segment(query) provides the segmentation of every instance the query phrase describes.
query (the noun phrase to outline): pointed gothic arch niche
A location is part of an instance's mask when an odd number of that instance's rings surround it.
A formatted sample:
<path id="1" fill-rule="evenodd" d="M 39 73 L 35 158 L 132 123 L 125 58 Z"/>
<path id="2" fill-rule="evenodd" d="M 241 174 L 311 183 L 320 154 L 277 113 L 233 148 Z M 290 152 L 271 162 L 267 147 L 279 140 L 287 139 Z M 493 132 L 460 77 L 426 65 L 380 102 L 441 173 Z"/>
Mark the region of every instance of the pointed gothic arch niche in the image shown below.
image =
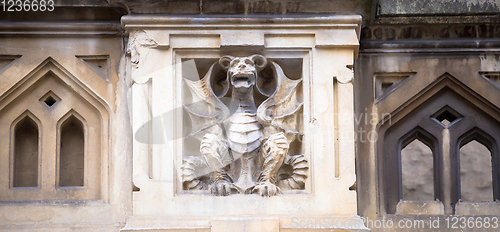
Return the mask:
<path id="1" fill-rule="evenodd" d="M 113 165 L 109 163 L 109 140 L 110 111 L 106 102 L 87 85 L 77 78 L 52 59 L 48 58 L 13 87 L 0 97 L 0 138 L 12 138 L 0 141 L 0 147 L 13 149 L 0 149 L 0 183 L 12 183 L 9 185 L 0 185 L 0 201 L 77 201 L 96 200 L 109 201 L 109 167 Z M 14 157 L 16 129 L 19 135 L 23 130 L 17 129 L 16 125 L 30 125 L 34 128 L 33 123 L 20 122 L 25 117 L 18 117 L 28 110 L 29 116 L 38 126 L 38 168 L 36 185 L 32 183 L 24 184 L 14 183 Z M 27 188 L 13 188 L 18 186 L 35 186 Z M 52 96 L 52 100 L 47 100 L 48 96 Z"/>
<path id="2" fill-rule="evenodd" d="M 460 186 L 459 190 L 460 194 L 460 199 L 463 201 L 475 202 L 488 201 L 493 201 L 499 199 L 500 190 L 498 173 L 500 173 L 498 162 L 498 152 L 497 143 L 494 138 L 479 128 L 474 128 L 460 137 L 457 144 L 458 146 L 459 169 Z"/>
<path id="3" fill-rule="evenodd" d="M 387 214 L 469 214 L 476 208 L 480 211 L 490 207 L 500 210 L 500 205 L 492 207 L 490 203 L 494 199 L 499 199 L 500 174 L 497 153 L 499 142 L 492 138 L 500 138 L 500 109 L 489 100 L 478 94 L 450 74 L 445 73 L 409 100 L 397 107 L 380 112 L 390 112 L 390 123 L 380 124 L 377 155 L 379 168 L 379 185 L 382 190 L 380 200 L 380 210 L 382 215 Z M 424 137 L 431 138 L 432 142 L 428 142 L 424 139 L 418 139 L 432 149 L 434 158 L 434 187 L 435 201 L 413 202 L 405 202 L 405 197 L 401 195 L 401 190 L 397 191 L 394 187 L 402 183 L 402 173 L 395 170 L 401 163 L 399 154 L 404 146 L 413 141 L 412 132 L 416 128 L 421 128 L 430 135 Z M 460 204 L 461 187 L 460 182 L 460 150 L 470 142 L 475 140 L 491 153 L 491 164 L 485 167 L 492 177 L 493 193 L 488 193 L 491 197 L 488 203 L 479 206 L 476 202 L 484 199 L 473 200 L 475 204 Z M 421 210 L 430 203 L 439 204 L 435 211 Z"/>
<path id="4" fill-rule="evenodd" d="M 413 119 L 420 116 L 420 112 L 414 112 L 411 116 L 392 125 L 380 141 L 384 143 L 384 154 L 380 160 L 381 164 L 380 169 L 382 175 L 381 183 L 383 187 L 383 199 L 386 212 L 392 214 L 404 214 L 411 205 L 418 205 L 418 203 L 424 202 L 429 205 L 440 205 L 439 201 L 441 194 L 438 187 L 441 183 L 441 180 L 439 172 L 441 152 L 439 148 L 439 140 L 434 129 L 425 125 L 420 125 L 418 120 Z M 436 214 L 437 212 L 430 210 L 428 214 Z"/>
<path id="5" fill-rule="evenodd" d="M 402 188 L 402 199 L 413 201 L 417 201 L 434 200 L 434 174 L 433 154 L 432 149 L 420 140 L 419 139 L 415 139 L 405 147 L 401 149 Z"/>
<path id="6" fill-rule="evenodd" d="M 27 111 L 13 122 L 13 137 L 12 147 L 13 155 L 12 182 L 12 187 L 39 187 L 39 161 L 40 157 L 39 142 L 39 128 L 36 117 L 28 111 Z"/>
<path id="7" fill-rule="evenodd" d="M 417 127 L 401 138 L 401 142 L 399 152 L 400 165 L 399 166 L 401 179 L 400 184 L 400 199 L 407 201 L 431 201 L 435 200 L 435 180 L 437 180 L 434 166 L 437 161 L 434 157 L 434 152 L 436 143 L 436 139 L 426 131 L 419 127 Z"/>
<path id="8" fill-rule="evenodd" d="M 85 133 L 85 120 L 73 110 L 61 119 L 58 128 L 59 139 L 58 152 L 58 184 L 59 187 L 84 186 L 85 178 L 85 157 L 86 159 L 85 150 L 86 144 Z"/>

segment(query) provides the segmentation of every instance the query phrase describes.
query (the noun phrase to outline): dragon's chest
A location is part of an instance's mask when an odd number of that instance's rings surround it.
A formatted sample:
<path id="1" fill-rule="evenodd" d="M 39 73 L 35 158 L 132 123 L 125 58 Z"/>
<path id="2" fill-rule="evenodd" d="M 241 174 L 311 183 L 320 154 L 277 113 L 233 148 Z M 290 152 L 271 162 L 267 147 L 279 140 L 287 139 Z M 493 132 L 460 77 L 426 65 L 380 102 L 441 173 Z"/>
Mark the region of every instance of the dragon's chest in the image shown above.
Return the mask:
<path id="1" fill-rule="evenodd" d="M 228 120 L 225 127 L 226 129 L 226 134 L 229 146 L 233 152 L 244 153 L 248 153 L 253 151 L 260 147 L 261 143 L 261 138 L 263 137 L 262 128 L 258 122 L 255 114 L 238 112 L 232 115 Z"/>

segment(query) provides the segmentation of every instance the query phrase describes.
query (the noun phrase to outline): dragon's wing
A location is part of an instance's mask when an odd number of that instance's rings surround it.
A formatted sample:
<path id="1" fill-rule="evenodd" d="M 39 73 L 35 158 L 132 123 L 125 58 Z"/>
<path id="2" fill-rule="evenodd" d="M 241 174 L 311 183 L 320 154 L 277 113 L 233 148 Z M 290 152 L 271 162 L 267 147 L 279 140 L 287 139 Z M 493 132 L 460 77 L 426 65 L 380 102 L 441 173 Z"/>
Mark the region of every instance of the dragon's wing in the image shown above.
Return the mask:
<path id="1" fill-rule="evenodd" d="M 279 65 L 275 62 L 271 62 L 272 68 L 274 71 L 274 76 L 276 79 L 276 89 L 273 94 L 260 105 L 257 111 L 257 116 L 260 123 L 265 126 L 274 126 L 283 129 L 288 134 L 290 133 L 294 135 L 301 133 L 302 129 L 298 112 L 302 109 L 303 103 L 301 88 L 302 88 L 302 79 L 296 80 L 292 80 L 287 77 Z"/>
<path id="2" fill-rule="evenodd" d="M 211 86 L 212 70 L 216 64 L 213 64 L 205 76 L 201 80 L 195 81 L 184 79 L 192 96 L 191 102 L 184 103 L 183 106 L 188 113 L 191 120 L 191 130 L 187 136 L 193 135 L 216 124 L 220 123 L 230 116 L 229 108 L 215 95 Z"/>

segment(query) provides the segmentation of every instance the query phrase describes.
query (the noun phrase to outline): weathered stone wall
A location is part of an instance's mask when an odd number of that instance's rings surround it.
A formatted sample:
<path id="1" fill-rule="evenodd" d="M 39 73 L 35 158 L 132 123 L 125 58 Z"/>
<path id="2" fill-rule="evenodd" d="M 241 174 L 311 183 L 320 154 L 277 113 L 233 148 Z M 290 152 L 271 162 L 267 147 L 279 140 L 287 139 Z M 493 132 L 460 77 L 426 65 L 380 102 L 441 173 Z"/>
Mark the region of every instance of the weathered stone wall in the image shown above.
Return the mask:
<path id="1" fill-rule="evenodd" d="M 416 1 L 398 0 L 379 0 L 380 8 L 380 15 L 411 15 L 434 14 L 447 14 L 451 15 L 464 14 L 496 14 L 500 9 L 500 1 L 496 0 L 442 0 L 438 1 L 432 0 L 420 0 Z"/>
<path id="2" fill-rule="evenodd" d="M 134 134 L 130 125 L 133 119 L 131 87 L 139 84 L 130 79 L 135 67 L 131 67 L 132 58 L 126 54 L 129 35 L 121 23 L 123 15 L 153 15 L 207 18 L 223 17 L 265 18 L 264 24 L 275 25 L 278 18 L 333 15 L 362 15 L 362 29 L 359 38 L 359 57 L 354 66 L 354 89 L 344 90 L 354 95 L 357 139 L 356 150 L 357 182 L 352 186 L 353 177 L 339 185 L 333 184 L 332 190 L 315 192 L 329 199 L 341 199 L 336 190 L 354 190 L 346 193 L 352 201 L 342 201 L 351 211 L 347 212 L 343 204 L 330 204 L 326 201 L 317 202 L 324 212 L 355 214 L 355 195 L 357 192 L 358 214 L 373 220 L 386 216 L 381 201 L 386 195 L 381 183 L 377 145 L 366 140 L 368 133 L 379 128 L 377 124 L 385 114 L 395 112 L 400 115 L 410 113 L 403 101 L 417 98 L 417 89 L 428 90 L 431 82 L 447 73 L 452 76 L 447 79 L 464 83 L 462 88 L 453 87 L 462 94 L 477 93 L 462 101 L 483 97 L 499 108 L 498 91 L 500 72 L 498 54 L 500 46 L 500 0 L 494 0 L 298 0 L 55 0 L 56 6 L 54 12 L 0 12 L 0 77 L 1 103 L 10 104 L 14 97 L 4 98 L 7 91 L 46 60 L 64 67 L 58 74 L 71 73 L 93 92 L 104 98 L 109 107 L 109 159 L 104 160 L 102 173 L 107 180 L 102 185 L 104 200 L 96 207 L 92 203 L 28 203 L 0 203 L 0 231 L 62 230 L 73 229 L 95 231 L 115 231 L 124 227 L 134 211 L 156 210 L 166 213 L 149 197 L 144 197 L 134 208 L 132 195 L 147 192 L 149 187 L 133 186 L 132 161 Z M 481 215 L 498 216 L 500 211 L 492 198 L 491 160 L 486 148 L 475 143 L 463 148 L 459 176 L 462 181 L 462 200 L 473 201 L 477 199 L 491 202 L 469 206 L 463 204 L 457 212 L 474 217 Z M 431 154 L 421 146 L 410 144 L 407 148 L 411 154 L 401 165 L 403 170 L 402 177 L 410 183 L 403 187 L 403 198 L 421 200 L 432 199 L 436 187 L 431 184 L 437 167 L 432 167 Z M 306 47 L 316 42 L 309 35 L 288 38 L 282 35 L 268 37 L 267 44 L 253 44 L 256 51 L 267 46 L 297 46 L 318 51 L 329 59 L 342 53 L 342 49 L 357 49 L 357 39 L 344 44 L 344 48 L 328 53 L 328 43 Z M 168 43 L 164 33 L 152 34 L 156 40 L 142 48 L 152 51 L 151 55 L 203 43 L 212 39 L 217 42 L 220 37 L 208 37 L 198 40 L 187 37 Z M 109 79 L 99 77 L 101 67 L 92 67 L 75 56 L 109 57 L 108 69 Z M 206 232 L 213 228 L 229 228 L 230 220 L 222 219 L 212 225 L 202 217 L 200 224 L 189 224 Z M 129 224 L 130 228 L 152 226 L 170 216 L 163 216 L 150 221 L 137 218 Z M 244 222 L 254 226 L 278 228 L 285 221 L 276 217 L 253 225 L 251 219 Z M 323 67 L 344 69 L 343 76 L 352 74 L 344 62 L 323 62 Z M 378 76 L 388 75 L 391 83 L 379 83 L 384 88 L 380 94 L 374 92 Z M 170 187 L 167 192 L 153 193 L 167 206 L 173 205 L 163 196 L 173 197 Z M 439 214 L 452 215 L 450 202 L 439 203 Z M 313 73 L 325 73 L 326 86 L 331 89 L 332 75 L 322 68 Z M 340 99 L 338 104 L 322 102 L 324 106 L 315 108 L 318 112 L 331 106 L 346 107 Z M 168 226 L 179 228 L 189 225 L 183 217 Z M 321 182 L 323 187 L 337 182 L 318 177 L 310 178 Z M 346 35 L 339 33 L 322 37 L 335 40 Z M 292 209 L 304 211 L 299 205 L 283 204 Z M 339 174 L 326 172 L 315 174 L 331 177 Z M 500 119 L 494 109 L 484 112 Z M 313 93 L 332 97 L 331 91 Z M 241 40 L 233 39 L 231 43 L 239 48 Z M 223 205 L 228 201 L 219 200 L 210 204 Z M 281 43 L 296 38 L 298 43 Z M 311 118 L 310 123 L 317 125 L 317 118 Z M 55 66 L 42 66 L 53 71 Z M 312 215 L 321 211 L 317 210 L 309 210 Z M 239 217 L 238 226 L 245 225 Z M 133 107 L 147 104 L 141 101 Z M 279 33 L 285 34 L 289 32 L 288 28 Z M 8 137 L 8 129 L 1 133 Z M 325 147 L 317 140 L 317 147 Z M 11 194 L 12 199 L 22 195 Z M 342 149 L 336 156 L 345 154 Z M 334 133 L 333 129 L 322 132 Z M 444 214 L 443 204 L 448 211 Z M 178 213 L 174 208 L 171 215 Z M 412 217 L 405 215 L 398 219 Z M 14 59 L 20 60 L 10 65 Z"/>

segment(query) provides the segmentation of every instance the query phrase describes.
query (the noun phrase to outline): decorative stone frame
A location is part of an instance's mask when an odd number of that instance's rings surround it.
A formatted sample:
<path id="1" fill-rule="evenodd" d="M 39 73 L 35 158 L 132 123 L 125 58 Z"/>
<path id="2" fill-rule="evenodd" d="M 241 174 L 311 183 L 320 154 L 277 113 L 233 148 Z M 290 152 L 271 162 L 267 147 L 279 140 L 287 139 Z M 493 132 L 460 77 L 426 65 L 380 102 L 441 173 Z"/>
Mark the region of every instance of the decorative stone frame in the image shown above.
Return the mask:
<path id="1" fill-rule="evenodd" d="M 374 48 L 362 50 L 356 64 L 356 72 L 355 85 L 358 92 L 356 100 L 356 110 L 364 115 L 355 130 L 378 134 L 378 141 L 358 140 L 357 149 L 358 208 L 360 215 L 373 221 L 385 219 L 394 221 L 427 219 L 436 220 L 446 224 L 445 219 L 457 215 L 467 216 L 474 220 L 486 216 L 497 216 L 500 211 L 500 204 L 496 201 L 481 202 L 470 202 L 460 201 L 459 150 L 473 130 L 483 135 L 475 139 L 490 150 L 492 158 L 494 197 L 498 182 L 498 160 L 495 147 L 498 142 L 498 121 L 500 121 L 498 93 L 499 89 L 492 70 L 497 70 L 489 63 L 495 63 L 493 54 L 485 49 L 476 49 L 465 52 L 461 49 L 451 48 L 444 50 L 415 47 L 404 47 L 399 43 L 394 50 L 389 50 Z M 398 160 L 401 150 L 400 143 L 405 140 L 405 135 L 411 135 L 415 128 L 422 128 L 422 134 L 427 134 L 427 144 L 434 152 L 435 191 L 437 200 L 421 201 L 402 201 L 398 192 L 387 194 L 387 188 L 398 189 L 400 176 L 387 178 L 388 169 L 399 170 L 401 166 Z M 446 126 L 436 118 L 446 110 L 460 117 Z M 378 231 L 410 231 L 415 229 L 391 228 L 372 228 Z M 379 81 L 393 82 L 391 86 L 380 92 Z M 426 223 L 424 231 L 436 230 Z M 392 157 L 391 163 L 384 163 L 387 157 Z M 372 95 L 372 99 L 365 98 L 365 93 Z M 390 200 L 391 209 L 387 210 Z"/>
<path id="2" fill-rule="evenodd" d="M 40 145 L 41 143 L 41 138 L 40 133 L 42 126 L 40 120 L 28 110 L 26 111 L 13 120 L 10 127 L 9 140 L 9 153 L 8 158 L 9 162 L 8 167 L 9 172 L 8 183 L 8 189 L 18 189 L 20 190 L 24 188 L 39 188 L 41 184 L 41 169 L 39 164 L 41 163 L 41 151 L 42 149 Z M 15 166 L 14 162 L 15 158 L 15 135 L 16 131 L 15 130 L 18 124 L 26 118 L 30 118 L 36 124 L 38 132 L 38 159 L 37 172 L 38 178 L 36 187 L 14 187 L 14 180 L 15 172 L 14 174 Z"/>
<path id="3" fill-rule="evenodd" d="M 310 102 L 311 78 L 310 79 L 311 71 L 310 67 L 311 59 L 311 53 L 310 49 L 297 49 L 290 51 L 279 49 L 268 49 L 260 53 L 270 61 L 274 59 L 298 59 L 302 60 L 302 71 L 301 75 L 294 75 L 302 77 L 302 93 L 304 100 L 304 105 L 301 113 L 302 119 L 301 124 L 305 125 L 307 121 L 311 121 L 310 112 L 311 106 Z M 214 49 L 199 51 L 192 49 L 186 49 L 178 48 L 173 51 L 175 59 L 175 72 L 176 96 L 183 96 L 187 90 L 183 80 L 184 76 L 182 69 L 184 64 L 181 60 L 186 60 L 202 58 L 213 58 L 217 62 L 223 52 L 219 49 Z M 201 191 L 183 190 L 182 183 L 182 174 L 179 170 L 174 178 L 175 194 L 208 194 L 210 191 Z M 177 125 L 175 138 L 182 138 L 187 132 L 182 128 L 185 123 L 183 119 L 190 117 L 181 111 L 181 116 L 175 118 L 174 125 Z M 312 162 L 310 154 L 312 153 L 312 145 L 310 140 L 304 136 L 303 141 L 300 142 L 302 146 L 301 150 L 308 162 Z M 309 177 L 306 181 L 306 185 L 304 190 L 284 190 L 288 193 L 293 193 L 302 194 L 311 192 L 311 181 Z M 180 154 L 185 154 L 183 147 L 184 139 L 176 139 L 175 150 Z M 182 109 L 183 102 L 183 98 L 175 98 L 175 110 L 174 114 L 178 114 L 178 109 Z M 242 54 L 238 56 L 249 56 L 253 49 L 248 49 L 244 52 L 238 51 L 233 51 L 232 54 Z M 182 156 L 174 156 L 175 167 L 182 167 Z M 311 128 L 304 128 L 303 134 L 308 134 L 312 133 Z M 198 73 L 201 79 L 206 73 Z M 289 70 L 283 70 L 288 73 Z"/>
<path id="4" fill-rule="evenodd" d="M 7 178 L 9 189 L 2 188 L 3 193 L 0 201 L 21 201 L 25 202 L 34 201 L 71 201 L 94 200 L 108 201 L 109 197 L 107 166 L 109 157 L 106 143 L 108 143 L 107 138 L 109 121 L 105 105 L 76 83 L 74 79 L 67 73 L 52 59 L 48 57 L 34 72 L 27 76 L 14 88 L 1 98 L 0 110 L 3 114 L 0 118 L 2 125 L 10 125 L 10 130 L 4 130 L 4 133 L 10 133 L 10 139 L 4 140 L 2 144 L 10 144 L 10 149 L 3 150 L 2 159 L 7 159 L 10 168 L 5 168 L 11 173 L 2 179 L 2 183 Z M 85 129 L 84 169 L 84 187 L 64 187 L 63 189 L 58 186 L 58 169 L 61 124 L 68 116 L 76 114 L 84 124 L 84 128 L 91 126 L 92 131 Z M 14 128 L 20 120 L 26 117 L 30 117 L 37 124 L 39 133 L 38 144 L 38 187 L 13 187 L 13 183 L 14 135 Z M 52 87 L 59 86 L 56 90 L 62 93 L 64 104 L 56 104 L 51 107 L 44 107 L 44 103 L 37 100 L 44 98 L 48 93 L 57 91 Z M 13 120 L 9 119 L 16 116 L 16 112 L 25 111 Z M 88 146 L 89 142 L 95 144 L 101 144 L 104 146 Z M 80 116 L 78 112 L 83 110 L 85 117 Z M 92 120 L 90 125 L 85 121 Z M 39 116 L 35 116 L 34 109 Z M 27 90 L 32 90 L 28 95 Z M 7 157 L 4 153 L 10 153 Z"/>
<path id="5" fill-rule="evenodd" d="M 134 139 L 134 175 L 133 214 L 123 231 L 132 231 L 142 229 L 189 230 L 234 231 L 247 226 L 275 231 L 283 229 L 299 232 L 308 225 L 294 225 L 292 218 L 300 220 L 322 220 L 327 217 L 350 222 L 349 224 L 325 225 L 316 229 L 330 228 L 345 229 L 365 229 L 360 218 L 356 216 L 356 192 L 349 189 L 355 184 L 354 157 L 352 63 L 357 54 L 358 40 L 361 18 L 357 16 L 337 16 L 302 18 L 273 18 L 271 23 L 268 18 L 224 18 L 210 17 L 202 18 L 147 16 L 124 16 L 121 22 L 130 34 L 128 50 L 130 57 L 128 70 L 134 83 L 132 87 L 132 116 Z M 213 196 L 201 192 L 183 191 L 180 179 L 180 169 L 182 153 L 182 98 L 182 58 L 218 58 L 224 55 L 246 56 L 258 53 L 271 58 L 303 58 L 304 128 L 304 144 L 309 163 L 309 175 L 305 190 L 288 191 L 280 195 L 268 198 L 253 194 L 247 195 Z"/>
<path id="6" fill-rule="evenodd" d="M 84 117 L 87 122 L 88 133 L 97 135 L 100 144 L 89 144 L 89 148 L 97 152 L 97 158 L 100 163 L 98 181 L 93 183 L 94 193 L 82 194 L 81 187 L 59 188 L 57 194 L 19 194 L 14 197 L 5 195 L 3 190 L 8 189 L 8 174 L 0 177 L 2 191 L 0 195 L 0 230 L 17 231 L 55 231 L 70 228 L 85 231 L 117 231 L 122 228 L 127 214 L 130 210 L 131 174 L 131 148 L 127 114 L 125 93 L 126 89 L 125 81 L 117 76 L 121 67 L 118 65 L 122 51 L 122 39 L 118 25 L 106 23 L 92 23 L 82 24 L 47 22 L 34 25 L 27 22 L 5 23 L 0 24 L 0 59 L 8 65 L 0 70 L 0 107 L 3 111 L 0 117 L 10 117 L 7 123 L 1 123 L 3 138 L 0 151 L 9 152 L 11 121 L 30 107 L 39 107 L 39 112 L 32 111 L 40 120 L 42 130 L 48 132 L 49 136 L 40 134 L 42 140 L 40 147 L 51 151 L 43 156 L 56 160 L 57 128 L 57 120 L 72 109 Z M 28 90 L 39 87 L 37 80 L 48 74 L 53 76 L 57 82 L 67 86 L 66 90 L 78 100 L 72 103 L 70 98 L 58 98 L 44 91 L 38 92 Z M 109 65 L 106 73 L 97 71 L 99 64 L 94 69 L 91 63 L 84 61 L 95 57 Z M 0 164 L 3 170 L 8 171 L 9 157 L 2 153 Z M 82 109 L 78 104 L 85 104 L 92 109 L 95 120 L 88 117 L 86 110 Z M 57 102 L 50 107 L 43 102 L 47 96 L 52 96 Z M 14 105 L 20 107 L 19 111 L 6 113 L 6 109 Z M 47 86 L 59 96 L 62 89 L 54 86 Z M 55 177 L 55 162 L 51 163 L 49 168 Z M 64 191 L 77 191 L 76 195 L 64 194 Z M 45 114 L 49 119 L 42 119 L 40 113 Z M 27 102 L 12 104 L 30 98 Z M 55 186 L 55 181 L 50 180 L 50 185 Z M 101 128 L 93 126 L 95 121 Z"/>
<path id="7" fill-rule="evenodd" d="M 56 152 L 57 156 L 56 160 L 56 188 L 84 188 L 89 185 L 89 173 L 88 171 L 84 171 L 84 177 L 83 186 L 63 186 L 65 187 L 60 186 L 60 178 L 57 178 L 60 174 L 61 170 L 60 163 L 61 157 L 62 131 L 62 127 L 65 122 L 71 117 L 75 117 L 78 121 L 82 123 L 82 128 L 84 133 L 83 138 L 84 136 L 84 170 L 87 170 L 91 165 L 89 165 L 89 148 L 91 148 L 89 145 L 90 141 L 89 140 L 89 133 L 88 122 L 78 112 L 73 109 L 71 109 L 63 116 L 58 120 L 57 125 L 57 148 Z M 101 177 L 97 179 L 99 180 L 95 180 L 90 181 L 91 182 L 100 182 Z M 93 165 L 96 165 L 100 166 L 100 164 L 96 164 L 94 160 Z M 91 143 L 94 145 L 96 143 Z"/>
<path id="8" fill-rule="evenodd" d="M 485 110 L 489 107 L 485 101 L 472 96 L 474 94 L 463 89 L 464 85 L 454 77 L 447 73 L 435 80 L 435 83 L 429 86 L 428 93 L 424 94 L 422 102 L 417 108 L 412 102 L 407 107 L 414 110 L 405 115 L 397 114 L 391 116 L 392 124 L 381 124 L 379 131 L 378 152 L 378 164 L 381 175 L 379 181 L 380 189 L 383 189 L 380 201 L 381 211 L 385 214 L 427 214 L 431 215 L 452 214 L 468 214 L 463 210 L 455 210 L 455 205 L 460 204 L 460 172 L 459 151 L 461 146 L 472 140 L 471 136 L 478 135 L 478 141 L 484 144 L 490 151 L 492 156 L 494 197 L 498 200 L 498 187 L 500 178 L 498 174 L 498 159 L 496 149 L 498 142 L 494 139 L 500 136 L 497 130 L 491 128 L 498 128 L 493 115 L 486 115 L 483 110 L 474 109 L 473 105 Z M 434 164 L 434 184 L 435 198 L 441 201 L 431 201 L 412 203 L 402 200 L 401 193 L 401 164 L 400 159 L 401 141 L 407 140 L 408 135 L 414 133 L 418 131 L 426 137 L 422 141 L 427 144 L 433 150 Z M 434 118 L 445 109 L 461 116 L 446 127 Z M 485 207 L 492 208 L 491 203 L 484 203 Z M 399 167 L 395 173 L 390 167 Z M 416 209 L 419 204 L 421 209 Z M 482 203 L 476 203 L 478 207 Z"/>

